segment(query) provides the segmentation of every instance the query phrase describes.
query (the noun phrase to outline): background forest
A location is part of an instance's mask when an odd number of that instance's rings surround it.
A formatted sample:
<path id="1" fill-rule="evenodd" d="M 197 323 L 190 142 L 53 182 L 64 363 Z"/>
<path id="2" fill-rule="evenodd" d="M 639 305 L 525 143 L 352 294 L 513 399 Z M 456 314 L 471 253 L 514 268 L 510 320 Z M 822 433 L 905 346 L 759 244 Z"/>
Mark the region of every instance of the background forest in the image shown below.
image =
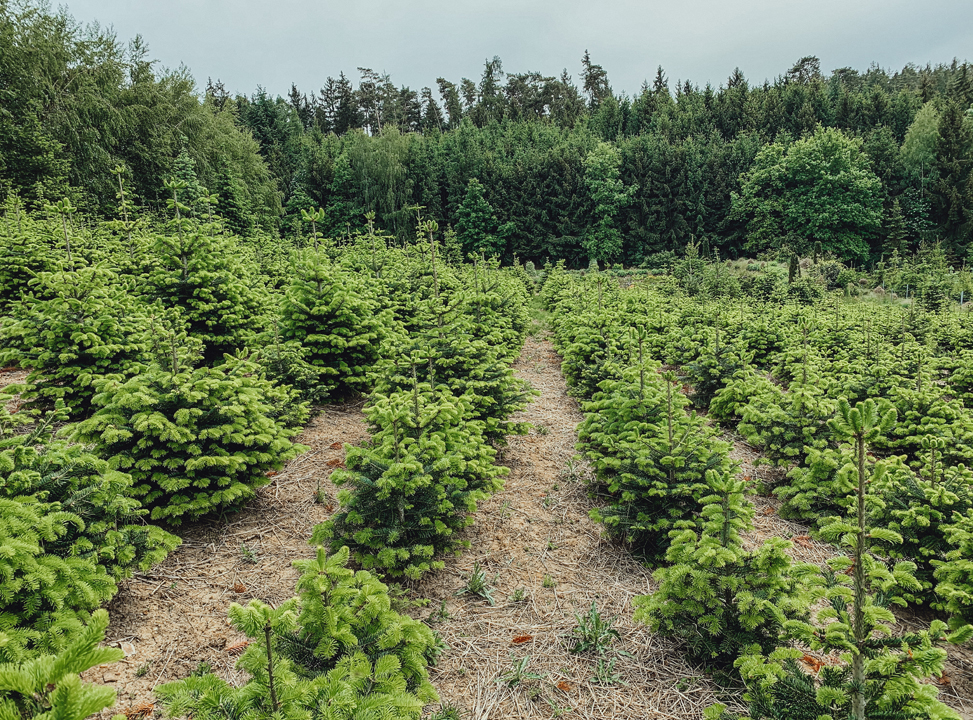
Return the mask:
<path id="1" fill-rule="evenodd" d="M 157 213 L 164 208 L 163 178 L 194 170 L 200 185 L 220 197 L 222 213 L 237 233 L 298 234 L 302 210 L 325 209 L 319 231 L 334 237 L 362 229 L 364 212 L 375 212 L 377 224 L 403 241 L 414 233 L 416 210 L 455 230 L 464 249 L 513 258 L 658 264 L 693 240 L 726 258 L 780 250 L 808 254 L 816 240 L 842 260 L 861 263 L 896 248 L 905 253 L 924 240 L 941 240 L 954 261 L 968 258 L 973 220 L 973 68 L 965 63 L 888 70 L 840 68 L 826 75 L 815 57 L 805 57 L 776 79 L 753 84 L 737 69 L 718 87 L 669 80 L 661 66 L 633 97 L 612 90 L 607 71 L 584 54 L 579 77 L 505 72 L 498 57 L 486 62 L 480 80 L 437 78 L 436 89 L 397 87 L 389 76 L 360 67 L 358 86 L 343 73 L 324 79 L 319 92 L 293 87 L 285 99 L 259 88 L 250 95 L 231 95 L 218 80 L 200 90 L 187 69 L 161 70 L 138 37 L 126 46 L 104 28 L 81 28 L 66 12 L 2 0 L 0 6 L 0 198 L 14 191 L 32 208 L 67 196 L 84 211 L 103 216 L 117 214 L 115 166 L 123 164 L 137 204 Z"/>

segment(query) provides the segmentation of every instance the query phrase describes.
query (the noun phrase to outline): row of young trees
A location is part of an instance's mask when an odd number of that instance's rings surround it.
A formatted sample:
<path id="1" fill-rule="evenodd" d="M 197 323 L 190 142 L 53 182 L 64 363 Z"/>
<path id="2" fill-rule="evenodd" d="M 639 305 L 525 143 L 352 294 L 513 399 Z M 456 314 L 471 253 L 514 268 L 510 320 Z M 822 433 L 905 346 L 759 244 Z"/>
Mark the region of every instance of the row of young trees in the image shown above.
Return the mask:
<path id="1" fill-rule="evenodd" d="M 543 294 L 555 317 L 555 336 L 569 383 L 586 410 L 578 445 L 595 470 L 599 507 L 592 513 L 608 533 L 655 567 L 658 591 L 637 601 L 637 615 L 658 632 L 679 638 L 695 662 L 745 681 L 751 718 L 883 717 L 957 717 L 939 701 L 928 678 L 941 675 L 946 656 L 941 641 L 967 642 L 973 634 L 969 542 L 973 477 L 965 465 L 973 416 L 965 403 L 965 348 L 972 325 L 956 316 L 885 305 L 846 305 L 835 297 L 807 305 L 750 298 L 713 302 L 687 299 L 674 278 L 622 288 L 601 273 L 578 277 L 550 267 Z M 753 509 L 745 493 L 770 489 L 784 500 L 781 514 L 811 523 L 814 535 L 836 544 L 840 552 L 823 567 L 795 564 L 787 553 L 789 543 L 777 537 L 748 550 L 741 535 L 752 528 Z M 757 489 L 738 477 L 715 423 L 726 422 L 788 474 L 772 486 Z M 895 635 L 891 604 L 927 604 L 940 614 L 927 631 Z M 811 611 L 823 599 L 826 609 Z"/>
<path id="2" fill-rule="evenodd" d="M 303 448 L 294 442 L 314 404 L 377 388 L 370 413 L 376 428 L 383 425 L 381 408 L 394 408 L 389 477 L 422 478 L 414 464 L 421 460 L 449 494 L 433 527 L 444 538 L 464 523 L 476 499 L 497 486 L 501 470 L 493 465 L 493 443 L 523 428 L 507 418 L 527 401 L 527 388 L 513 379 L 509 365 L 525 335 L 526 321 L 524 278 L 481 261 L 467 269 L 449 267 L 457 248 L 437 247 L 436 226 L 423 224 L 417 247 L 391 248 L 388 237 L 372 231 L 340 245 L 316 232 L 317 212 L 307 213 L 311 235 L 293 243 L 236 237 L 216 210 L 217 198 L 194 190 L 192 173 L 166 181 L 170 219 L 164 226 L 136 213 L 124 180 L 118 192 L 120 220 L 97 224 L 65 200 L 31 213 L 10 196 L 0 234 L 0 362 L 27 370 L 26 383 L 7 387 L 0 399 L 0 515 L 5 579 L 0 608 L 6 618 L 0 661 L 22 663 L 53 656 L 52 686 L 64 681 L 67 695 L 50 700 L 58 711 L 86 716 L 107 704 L 109 695 L 73 683 L 72 674 L 105 660 L 89 648 L 105 628 L 97 608 L 115 595 L 118 581 L 158 563 L 181 542 L 173 531 L 183 522 L 240 508 Z M 260 708 L 270 716 L 288 702 L 293 712 L 307 712 L 307 702 L 337 702 L 349 718 L 365 705 L 411 719 L 435 696 L 424 672 L 437 647 L 428 630 L 390 610 L 387 589 L 370 574 L 344 571 L 350 543 L 363 565 L 365 541 L 333 542 L 334 557 L 320 556 L 305 585 L 328 573 L 335 590 L 330 602 L 300 611 L 301 600 L 274 611 L 260 604 L 234 610 L 233 620 L 244 632 L 262 634 L 264 620 L 273 625 L 275 641 L 246 655 L 241 666 L 254 671 L 253 687 L 243 693 L 205 677 L 205 695 L 239 703 L 257 686 L 282 695 Z M 390 658 L 377 631 L 406 634 L 398 662 Z M 342 613 L 353 627 L 333 637 L 328 613 Z M 173 707 L 183 707 L 203 691 L 173 690 Z M 455 546 L 452 540 L 435 538 L 427 557 Z M 282 648 L 289 642 L 304 644 L 290 665 Z M 389 359 L 413 356 L 412 372 Z M 408 522 L 423 523 L 423 505 L 409 514 Z M 384 574 L 411 563 L 377 564 Z"/>

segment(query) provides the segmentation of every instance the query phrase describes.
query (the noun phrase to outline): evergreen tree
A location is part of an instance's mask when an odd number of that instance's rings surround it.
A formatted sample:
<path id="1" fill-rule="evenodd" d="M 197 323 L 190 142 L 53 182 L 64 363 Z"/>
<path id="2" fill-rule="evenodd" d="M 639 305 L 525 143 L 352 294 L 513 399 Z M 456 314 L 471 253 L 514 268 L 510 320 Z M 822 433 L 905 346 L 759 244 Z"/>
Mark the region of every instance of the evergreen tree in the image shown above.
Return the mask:
<path id="1" fill-rule="evenodd" d="M 929 630 L 894 636 L 891 625 L 896 619 L 886 604 L 887 592 L 898 583 L 917 590 L 913 563 L 900 563 L 891 571 L 869 554 L 870 545 L 876 541 L 895 544 L 901 537 L 891 530 L 868 524 L 868 509 L 874 499 L 868 485 L 880 482 L 886 466 L 878 462 L 870 472 L 867 461 L 869 445 L 881 434 L 888 434 L 895 422 L 895 411 L 886 403 L 881 406 L 870 400 L 852 406 L 842 397 L 838 415 L 828 423 L 836 438 L 853 445 L 855 499 L 849 517 L 829 519 L 821 534 L 840 543 L 850 554 L 830 561 L 819 592 L 829 604 L 817 614 L 816 624 L 790 622 L 788 627 L 813 651 L 842 653 L 840 664 L 824 664 L 817 680 L 800 669 L 796 661 L 802 650 L 779 649 L 766 658 L 760 654 L 747 655 L 736 662 L 747 683 L 751 718 L 792 718 L 799 720 L 841 716 L 859 720 L 884 717 L 919 718 L 957 716 L 936 699 L 937 689 L 922 680 L 942 673 L 947 653 L 936 644 L 944 638 L 945 623 L 935 619 Z M 964 642 L 973 636 L 973 627 L 967 626 L 952 635 L 950 641 Z"/>
<path id="2" fill-rule="evenodd" d="M 908 231 L 900 202 L 897 198 L 893 203 L 886 220 L 885 226 L 886 236 L 883 248 L 883 254 L 890 259 L 897 252 L 901 257 L 907 250 Z"/>
<path id="3" fill-rule="evenodd" d="M 219 211 L 226 223 L 227 228 L 233 233 L 240 236 L 245 236 L 249 235 L 253 225 L 252 220 L 246 206 L 244 197 L 231 173 L 230 167 L 223 165 L 217 177 L 216 193 L 219 198 Z"/>
<path id="4" fill-rule="evenodd" d="M 0 690 L 0 711 L 5 717 L 26 720 L 85 720 L 112 706 L 116 698 L 115 689 L 104 685 L 82 682 L 80 674 L 91 668 L 120 660 L 125 654 L 116 648 L 101 647 L 109 621 L 107 611 L 97 609 L 91 616 L 87 624 L 68 645 L 55 655 L 45 655 L 21 662 L 5 662 L 0 665 L 0 675 L 3 679 L 3 686 Z"/>
<path id="5" fill-rule="evenodd" d="M 157 234 L 153 241 L 158 263 L 148 277 L 146 293 L 151 299 L 160 301 L 167 307 L 179 308 L 189 325 L 190 335 L 204 342 L 204 356 L 207 362 L 219 362 L 225 354 L 246 347 L 260 324 L 260 315 L 267 302 L 254 286 L 249 272 L 236 258 L 238 254 L 232 241 L 203 231 L 199 224 L 185 217 L 186 205 L 178 198 L 185 189 L 180 185 L 169 185 L 174 197 L 168 201 L 175 217 L 170 224 L 171 234 Z"/>
<path id="6" fill-rule="evenodd" d="M 378 304 L 369 286 L 361 276 L 346 271 L 331 262 L 324 250 L 318 251 L 308 249 L 294 257 L 293 278 L 282 300 L 280 325 L 282 337 L 287 341 L 299 341 L 307 351 L 307 362 L 320 369 L 329 387 L 340 393 L 366 389 L 368 372 L 379 357 L 379 348 L 389 317 L 378 311 Z"/>
<path id="7" fill-rule="evenodd" d="M 503 248 L 497 246 L 497 221 L 492 207 L 485 197 L 483 185 L 475 178 L 471 178 L 467 186 L 466 196 L 457 211 L 456 233 L 463 247 L 464 255 L 484 253 L 488 255 L 502 253 Z"/>
<path id="8" fill-rule="evenodd" d="M 51 249 L 16 195 L 10 194 L 7 198 L 4 209 L 4 223 L 0 227 L 0 236 L 3 240 L 0 244 L 0 311 L 7 313 L 29 292 L 30 281 L 38 274 L 53 270 L 54 258 L 51 253 Z"/>
<path id="9" fill-rule="evenodd" d="M 800 586 L 799 575 L 817 570 L 812 566 L 793 567 L 787 551 L 788 542 L 773 537 L 754 551 L 744 551 L 740 534 L 752 528 L 753 507 L 744 497 L 745 484 L 726 473 L 707 471 L 706 481 L 710 494 L 702 498 L 702 525 L 698 532 L 691 522 L 673 529 L 666 559 L 670 566 L 655 573 L 660 589 L 651 595 L 635 598 L 636 619 L 647 622 L 652 631 L 683 640 L 693 661 L 728 669 L 742 652 L 756 647 L 768 654 L 786 642 L 785 623 L 796 618 L 807 619 L 809 599 Z"/>
<path id="10" fill-rule="evenodd" d="M 965 254 L 973 232 L 973 127 L 956 102 L 947 102 L 939 121 L 936 155 L 932 168 L 934 176 L 930 189 L 931 215 L 939 236 L 946 244 L 951 253 L 958 256 Z"/>
<path id="11" fill-rule="evenodd" d="M 954 513 L 950 523 L 944 527 L 944 537 L 950 548 L 942 561 L 932 561 L 937 567 L 935 571 L 936 586 L 935 593 L 941 598 L 946 611 L 951 615 L 950 625 L 955 628 L 960 628 L 969 623 L 973 623 L 973 509 L 969 509 L 965 514 Z"/>
<path id="12" fill-rule="evenodd" d="M 427 625 L 393 610 L 388 588 L 369 572 L 347 569 L 350 553 L 347 547 L 342 547 L 329 557 L 320 546 L 314 559 L 295 561 L 294 566 L 302 572 L 296 588 L 298 596 L 284 604 L 296 614 L 297 627 L 277 633 L 276 649 L 295 662 L 299 673 L 312 677 L 328 672 L 339 665 L 345 657 L 363 654 L 372 664 L 386 657 L 395 657 L 407 690 L 427 702 L 435 700 L 436 694 L 429 680 L 427 665 L 437 651 L 436 638 Z"/>
<path id="13" fill-rule="evenodd" d="M 104 377 L 126 378 L 140 371 L 148 349 L 147 336 L 148 322 L 143 307 L 132 298 L 132 287 L 112 272 L 102 267 L 84 267 L 77 270 L 39 273 L 31 283 L 34 292 L 15 306 L 12 321 L 0 326 L 0 362 L 17 364 L 30 370 L 27 380 L 30 386 L 24 399 L 37 405 L 50 406 L 61 399 L 72 415 L 83 416 L 90 412 L 96 383 Z"/>
<path id="14" fill-rule="evenodd" d="M 173 167 L 172 180 L 181 183 L 181 200 L 187 206 L 189 214 L 195 214 L 198 210 L 198 203 L 205 194 L 204 190 L 199 183 L 196 170 L 196 163 L 184 147 L 177 156 Z"/>
<path id="15" fill-rule="evenodd" d="M 329 545 L 333 550 L 348 544 L 356 561 L 365 569 L 416 579 L 426 572 L 444 567 L 435 557 L 444 552 L 457 551 L 468 544 L 454 535 L 470 523 L 477 504 L 499 489 L 507 469 L 494 466 L 495 450 L 484 442 L 482 423 L 470 419 L 471 401 L 467 396 L 454 397 L 445 386 L 414 381 L 411 391 L 394 392 L 386 396 L 374 395 L 365 415 L 375 430 L 368 447 L 349 448 L 346 460 L 348 471 L 333 474 L 335 484 L 351 486 L 339 492 L 340 509 L 330 520 L 316 527 L 311 542 Z"/>
<path id="16" fill-rule="evenodd" d="M 669 372 L 665 377 L 665 394 L 661 422 L 616 451 L 620 459 L 616 470 L 608 485 L 609 506 L 592 510 L 592 518 L 604 524 L 608 535 L 629 544 L 634 552 L 652 564 L 663 562 L 669 543 L 669 533 L 681 521 L 695 521 L 701 509 L 700 500 L 706 494 L 705 473 L 709 470 L 725 470 L 728 466 L 727 447 L 715 439 L 700 418 L 683 410 L 689 401 L 675 388 L 676 378 Z"/>
<path id="17" fill-rule="evenodd" d="M 274 608 L 256 599 L 244 606 L 233 603 L 228 613 L 232 626 L 252 639 L 236 665 L 250 677 L 242 686 L 233 686 L 211 673 L 197 675 L 161 686 L 155 690 L 170 717 L 191 717 L 200 720 L 224 720 L 228 717 L 247 717 L 256 720 L 291 720 L 319 716 L 335 720 L 358 720 L 372 717 L 387 720 L 418 720 L 424 704 L 439 700 L 428 679 L 426 654 L 433 648 L 433 634 L 422 624 L 391 610 L 388 589 L 369 573 L 347 570 L 348 551 L 346 547 L 329 558 L 320 550 L 316 559 L 299 564 L 302 573 L 297 596 Z"/>
<path id="18" fill-rule="evenodd" d="M 215 510 L 237 507 L 254 496 L 256 489 L 271 482 L 266 472 L 279 469 L 304 448 L 289 441 L 298 431 L 272 418 L 274 400 L 284 392 L 262 377 L 258 367 L 244 356 L 229 356 L 223 366 L 194 368 L 178 345 L 186 342 L 185 336 L 170 335 L 160 350 L 161 363 L 126 381 L 102 380 L 94 402 L 102 407 L 90 418 L 76 426 L 73 438 L 92 445 L 96 453 L 107 460 L 112 468 L 130 473 L 133 480 L 132 494 L 153 510 L 150 517 L 178 524 L 184 517 L 197 518 Z"/>
<path id="19" fill-rule="evenodd" d="M 90 613 L 109 600 L 117 590 L 116 584 L 103 568 L 89 557 L 61 557 L 47 553 L 45 546 L 68 534 L 73 526 L 84 529 L 84 523 L 78 516 L 62 510 L 58 505 L 39 502 L 32 496 L 15 499 L 0 498 L 0 545 L 3 549 L 0 571 L 4 579 L 0 599 L 0 614 L 4 619 L 4 632 L 7 641 L 0 649 L 0 659 L 6 662 L 16 662 L 37 653 L 50 653 L 62 650 L 81 633 Z M 2 458 L 5 471 L 9 470 L 10 455 L 5 452 Z"/>

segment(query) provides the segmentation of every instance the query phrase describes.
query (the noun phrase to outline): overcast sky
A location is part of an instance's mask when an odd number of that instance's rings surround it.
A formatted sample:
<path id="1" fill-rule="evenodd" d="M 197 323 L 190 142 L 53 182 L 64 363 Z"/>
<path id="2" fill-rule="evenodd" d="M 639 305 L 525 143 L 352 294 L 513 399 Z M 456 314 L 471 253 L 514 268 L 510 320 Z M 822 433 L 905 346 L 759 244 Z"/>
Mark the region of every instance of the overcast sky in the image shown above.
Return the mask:
<path id="1" fill-rule="evenodd" d="M 873 62 L 895 70 L 910 62 L 921 65 L 973 58 L 973 3 L 969 0 L 821 0 L 809 2 L 786 0 L 601 0 L 344 0 L 67 0 L 67 9 L 79 20 L 113 27 L 122 41 L 140 33 L 149 45 L 151 56 L 166 67 L 188 66 L 202 87 L 208 77 L 222 79 L 230 93 L 251 93 L 259 84 L 273 94 L 285 94 L 293 81 L 305 92 L 318 90 L 326 78 L 343 71 L 357 82 L 359 66 L 390 73 L 394 84 L 435 88 L 436 77 L 479 79 L 485 58 L 499 55 L 507 72 L 537 71 L 557 76 L 564 67 L 578 81 L 584 51 L 607 70 L 614 91 L 634 94 L 661 63 L 673 88 L 677 79 L 719 85 L 738 65 L 753 84 L 783 73 L 801 56 L 818 55 L 825 72 L 847 65 L 863 71 Z"/>

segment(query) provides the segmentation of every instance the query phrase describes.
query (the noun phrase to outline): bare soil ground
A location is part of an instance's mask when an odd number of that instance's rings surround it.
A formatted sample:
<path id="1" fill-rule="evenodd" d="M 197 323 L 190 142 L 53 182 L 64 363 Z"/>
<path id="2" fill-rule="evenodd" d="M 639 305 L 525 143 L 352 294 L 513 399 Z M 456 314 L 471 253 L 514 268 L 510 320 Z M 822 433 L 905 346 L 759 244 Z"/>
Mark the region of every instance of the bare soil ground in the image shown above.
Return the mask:
<path id="1" fill-rule="evenodd" d="M 677 646 L 632 620 L 632 599 L 655 588 L 649 571 L 633 560 L 626 550 L 606 542 L 588 514 L 594 503 L 585 493 L 586 466 L 574 460 L 577 424 L 583 418 L 576 402 L 568 396 L 558 357 L 548 341 L 530 337 L 514 369 L 541 394 L 518 418 L 534 425 L 529 435 L 511 438 L 499 459 L 511 470 L 504 489 L 482 505 L 466 535 L 472 546 L 461 557 L 447 559 L 446 568 L 409 588 L 413 615 L 429 621 L 450 647 L 430 673 L 444 706 L 456 706 L 471 720 L 530 718 L 701 718 L 703 709 L 717 700 L 734 706 L 737 699 L 683 660 Z M 227 625 L 228 604 L 256 597 L 275 604 L 291 596 L 297 576 L 290 562 L 313 554 L 307 543 L 314 525 L 328 517 L 337 501 L 329 473 L 344 459 L 343 443 L 356 443 L 368 437 L 360 406 L 332 406 L 314 419 L 300 439 L 311 449 L 290 463 L 246 510 L 222 522 L 206 522 L 182 528 L 183 544 L 165 563 L 125 584 L 109 608 L 112 619 L 108 640 L 128 653 L 122 662 L 87 672 L 87 679 L 114 685 L 120 695 L 114 712 L 146 710 L 156 684 L 184 677 L 204 663 L 230 682 L 244 680 L 233 668 L 244 638 Z M 594 601 L 604 617 L 613 617 L 621 637 L 606 656 L 619 682 L 597 683 L 598 656 L 570 653 L 567 637 L 576 623 L 575 613 L 585 613 Z M 779 518 L 776 499 L 756 496 L 756 528 L 745 539 L 754 546 L 772 534 L 793 539 L 795 559 L 820 563 L 832 555 L 835 548 L 808 538 L 806 527 Z M 973 659 L 968 649 L 950 650 L 949 682 L 941 685 L 944 701 L 961 711 L 973 710 Z M 481 598 L 460 593 L 477 562 L 493 586 L 494 606 Z M 731 438 L 742 473 L 763 478 L 770 469 L 755 465 L 758 454 L 738 438 Z M 508 673 L 526 657 L 529 676 L 511 687 Z M 918 627 L 923 618 L 902 614 L 901 623 Z M 319 486 L 325 501 L 314 502 Z"/>

